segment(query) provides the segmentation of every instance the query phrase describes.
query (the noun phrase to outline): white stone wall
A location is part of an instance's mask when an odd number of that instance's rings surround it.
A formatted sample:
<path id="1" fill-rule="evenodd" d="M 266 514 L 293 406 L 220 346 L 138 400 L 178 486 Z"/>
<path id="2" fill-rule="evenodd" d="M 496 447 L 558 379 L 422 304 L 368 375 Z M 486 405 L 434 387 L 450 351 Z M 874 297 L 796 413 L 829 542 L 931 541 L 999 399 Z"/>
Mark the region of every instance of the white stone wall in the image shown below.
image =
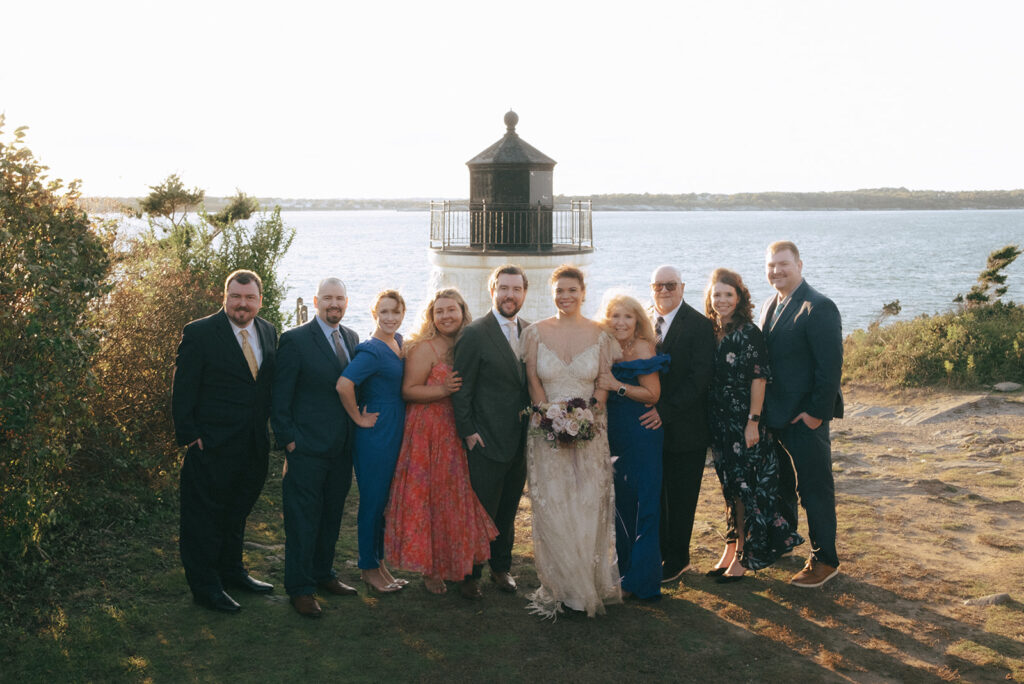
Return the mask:
<path id="1" fill-rule="evenodd" d="M 570 263 L 580 268 L 586 275 L 593 260 L 593 252 L 531 255 L 477 254 L 458 253 L 429 250 L 429 259 L 432 265 L 429 291 L 447 287 L 456 287 L 464 296 L 474 319 L 486 313 L 492 307 L 487 285 L 488 277 L 495 268 L 507 263 L 514 263 L 523 268 L 529 281 L 527 296 L 520 315 L 532 322 L 555 314 L 548 279 L 555 268 L 564 263 Z"/>

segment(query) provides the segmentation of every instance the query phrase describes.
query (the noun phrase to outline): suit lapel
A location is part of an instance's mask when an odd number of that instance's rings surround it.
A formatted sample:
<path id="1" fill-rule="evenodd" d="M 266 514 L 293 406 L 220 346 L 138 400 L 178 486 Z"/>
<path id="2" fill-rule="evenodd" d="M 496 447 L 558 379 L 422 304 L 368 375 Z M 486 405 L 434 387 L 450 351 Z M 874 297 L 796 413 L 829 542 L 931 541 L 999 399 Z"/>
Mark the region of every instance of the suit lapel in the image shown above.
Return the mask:
<path id="1" fill-rule="evenodd" d="M 314 317 L 306 326 L 311 337 L 313 344 L 332 364 L 337 372 L 340 374 L 341 368 L 337 355 L 324 334 L 318 322 Z"/>
<path id="2" fill-rule="evenodd" d="M 794 291 L 775 325 L 771 326 L 769 317 L 769 327 L 777 329 L 783 326 L 788 325 L 790 321 L 794 320 L 797 315 L 804 306 L 806 297 L 807 287 L 806 281 L 803 281 L 799 287 Z M 774 315 L 774 307 L 772 307 L 772 312 Z"/>
<path id="3" fill-rule="evenodd" d="M 670 349 L 672 344 L 679 335 L 684 325 L 683 320 L 688 314 L 686 302 L 681 302 L 676 314 L 673 319 L 671 324 L 665 334 L 661 346 L 663 350 Z"/>
<path id="4" fill-rule="evenodd" d="M 235 336 L 234 331 L 228 318 L 223 308 L 219 314 L 217 327 L 228 357 L 234 365 L 238 367 L 238 370 L 244 370 L 244 376 L 252 379 L 252 375 L 249 369 L 248 363 Z"/>
<path id="5" fill-rule="evenodd" d="M 485 320 L 483 326 L 485 330 L 490 337 L 492 343 L 498 350 L 499 355 L 503 357 L 510 366 L 510 370 L 514 373 L 516 377 L 522 379 L 520 363 L 492 311 Z"/>

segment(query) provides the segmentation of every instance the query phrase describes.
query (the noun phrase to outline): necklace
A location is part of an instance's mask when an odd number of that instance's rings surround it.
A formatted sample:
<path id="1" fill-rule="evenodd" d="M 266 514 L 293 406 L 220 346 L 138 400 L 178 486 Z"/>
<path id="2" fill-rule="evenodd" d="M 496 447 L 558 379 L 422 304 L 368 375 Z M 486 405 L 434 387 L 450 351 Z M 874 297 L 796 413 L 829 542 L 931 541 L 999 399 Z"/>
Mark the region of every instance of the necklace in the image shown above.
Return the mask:
<path id="1" fill-rule="evenodd" d="M 635 343 L 637 338 L 636 338 L 635 334 L 630 340 L 628 344 L 622 346 L 623 352 L 627 352 L 631 350 Z"/>

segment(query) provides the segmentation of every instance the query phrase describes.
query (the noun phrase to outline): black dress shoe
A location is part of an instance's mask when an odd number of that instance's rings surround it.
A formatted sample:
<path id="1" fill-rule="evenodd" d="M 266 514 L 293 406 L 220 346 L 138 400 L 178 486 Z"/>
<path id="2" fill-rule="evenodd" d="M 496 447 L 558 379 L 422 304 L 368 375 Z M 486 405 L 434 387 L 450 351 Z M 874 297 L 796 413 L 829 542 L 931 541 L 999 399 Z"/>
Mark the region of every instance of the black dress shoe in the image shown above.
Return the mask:
<path id="1" fill-rule="evenodd" d="M 705 573 L 705 577 L 719 577 L 724 575 L 727 569 L 728 568 L 722 567 L 718 567 L 711 570 Z"/>
<path id="2" fill-rule="evenodd" d="M 256 579 L 247 574 L 243 576 L 225 577 L 222 581 L 226 584 L 246 590 L 253 593 L 271 593 L 275 587 L 271 584 Z"/>
<path id="3" fill-rule="evenodd" d="M 241 606 L 222 590 L 218 592 L 204 593 L 193 594 L 193 598 L 195 603 L 212 610 L 228 613 L 230 614 L 237 613 L 241 610 Z"/>
<path id="4" fill-rule="evenodd" d="M 500 590 L 506 593 L 516 593 L 517 589 L 517 584 L 514 578 L 507 572 L 492 572 L 490 576 L 492 581 L 498 588 Z"/>
<path id="5" fill-rule="evenodd" d="M 715 582 L 719 584 L 723 584 L 732 583 L 738 582 L 744 579 L 747 575 L 731 576 L 722 574 L 724 575 L 716 578 Z"/>

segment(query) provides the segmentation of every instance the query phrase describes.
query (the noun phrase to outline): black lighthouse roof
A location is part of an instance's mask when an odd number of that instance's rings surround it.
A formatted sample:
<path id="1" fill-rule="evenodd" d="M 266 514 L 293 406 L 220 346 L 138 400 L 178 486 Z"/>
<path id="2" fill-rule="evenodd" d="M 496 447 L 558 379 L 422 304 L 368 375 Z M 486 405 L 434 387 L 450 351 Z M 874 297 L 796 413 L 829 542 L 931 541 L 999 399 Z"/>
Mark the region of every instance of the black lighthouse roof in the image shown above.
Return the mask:
<path id="1" fill-rule="evenodd" d="M 467 166 L 473 167 L 478 166 L 514 164 L 512 165 L 526 165 L 551 169 L 557 162 L 522 140 L 514 130 L 519 118 L 515 111 L 511 110 L 505 114 L 504 119 L 507 129 L 506 134 L 499 140 L 467 162 Z"/>

